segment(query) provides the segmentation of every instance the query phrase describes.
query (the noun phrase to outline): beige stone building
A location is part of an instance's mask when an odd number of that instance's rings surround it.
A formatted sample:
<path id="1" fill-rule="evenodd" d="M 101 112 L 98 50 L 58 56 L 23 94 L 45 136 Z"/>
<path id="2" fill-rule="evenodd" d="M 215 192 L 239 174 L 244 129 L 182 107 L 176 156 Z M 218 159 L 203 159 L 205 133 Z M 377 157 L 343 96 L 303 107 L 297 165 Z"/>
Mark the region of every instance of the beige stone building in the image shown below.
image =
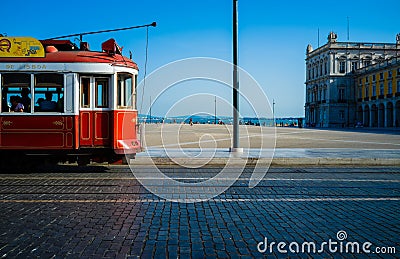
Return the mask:
<path id="1" fill-rule="evenodd" d="M 399 75 L 398 70 L 400 55 L 400 34 L 396 35 L 396 43 L 337 42 L 337 34 L 331 32 L 328 37 L 328 43 L 314 50 L 311 45 L 307 45 L 306 58 L 306 82 L 305 125 L 311 127 L 351 127 L 355 125 L 371 127 L 393 127 L 400 118 L 397 110 L 400 90 L 398 88 Z M 375 84 L 371 82 L 375 75 Z M 392 96 L 390 97 L 390 88 Z"/>

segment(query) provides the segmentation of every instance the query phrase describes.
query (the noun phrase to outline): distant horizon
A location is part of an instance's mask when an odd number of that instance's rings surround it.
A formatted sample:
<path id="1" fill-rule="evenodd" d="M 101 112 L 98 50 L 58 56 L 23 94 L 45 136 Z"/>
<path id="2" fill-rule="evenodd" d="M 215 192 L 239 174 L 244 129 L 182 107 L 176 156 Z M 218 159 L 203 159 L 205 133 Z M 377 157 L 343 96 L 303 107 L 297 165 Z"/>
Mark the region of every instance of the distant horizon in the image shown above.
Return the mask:
<path id="1" fill-rule="evenodd" d="M 187 118 L 194 117 L 208 118 L 213 118 L 216 116 L 212 115 L 198 115 L 200 114 L 192 115 L 186 115 L 168 116 L 166 117 L 152 114 L 151 117 L 152 118 L 157 118 L 161 119 L 163 118 L 167 119 L 172 118 Z M 303 116 L 278 116 L 280 117 L 275 117 L 275 119 L 291 119 L 306 118 Z M 225 115 L 218 115 L 215 117 L 220 118 L 233 118 L 233 116 Z M 139 118 L 148 117 L 151 115 L 149 114 L 138 114 Z M 249 118 L 253 119 L 257 118 L 253 116 L 240 116 L 240 118 Z M 258 118 L 260 119 L 272 119 L 274 118 L 259 117 Z"/>

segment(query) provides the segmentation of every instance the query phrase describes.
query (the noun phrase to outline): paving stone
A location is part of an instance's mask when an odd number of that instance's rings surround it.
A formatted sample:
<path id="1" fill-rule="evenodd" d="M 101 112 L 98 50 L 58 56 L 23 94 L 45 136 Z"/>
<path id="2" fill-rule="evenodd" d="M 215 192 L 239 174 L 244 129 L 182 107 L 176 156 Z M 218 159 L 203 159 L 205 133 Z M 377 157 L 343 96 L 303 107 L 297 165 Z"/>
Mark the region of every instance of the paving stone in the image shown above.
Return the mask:
<path id="1" fill-rule="evenodd" d="M 337 241 L 337 233 L 341 230 L 346 231 L 348 242 L 371 242 L 375 246 L 396 246 L 396 255 L 384 255 L 388 258 L 400 257 L 400 210 L 400 168 L 314 168 L 298 170 L 281 168 L 272 170 L 256 188 L 248 189 L 244 177 L 251 177 L 251 169 L 246 169 L 244 175 L 224 193 L 208 201 L 188 204 L 165 201 L 149 193 L 135 180 L 128 168 L 116 167 L 105 173 L 82 173 L 70 172 L 60 173 L 0 174 L 0 210 L 6 213 L 0 213 L 0 257 L 36 257 L 47 258 L 52 256 L 70 258 L 84 257 L 91 258 L 166 258 L 204 258 L 211 257 L 225 258 L 246 257 L 259 258 L 308 258 L 339 258 L 343 257 L 356 258 L 355 254 L 331 253 L 327 250 L 319 254 L 295 253 L 279 254 L 276 243 L 272 252 L 259 253 L 256 245 L 267 237 L 269 242 L 314 242 L 319 244 L 330 239 Z M 177 177 L 201 176 L 206 177 L 215 173 L 215 169 L 188 170 L 176 168 L 166 168 Z"/>

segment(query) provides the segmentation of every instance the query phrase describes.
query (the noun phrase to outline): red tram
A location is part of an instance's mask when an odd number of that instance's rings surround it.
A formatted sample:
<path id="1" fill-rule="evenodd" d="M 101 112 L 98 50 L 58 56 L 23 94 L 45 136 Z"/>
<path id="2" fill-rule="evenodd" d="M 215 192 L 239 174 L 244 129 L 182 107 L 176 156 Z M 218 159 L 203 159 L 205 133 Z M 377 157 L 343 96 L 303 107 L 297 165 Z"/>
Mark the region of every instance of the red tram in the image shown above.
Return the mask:
<path id="1" fill-rule="evenodd" d="M 2 162 L 24 158 L 45 156 L 54 160 L 76 162 L 84 165 L 91 160 L 111 162 L 125 158 L 125 154 L 132 158 L 141 148 L 137 133 L 136 87 L 137 83 L 138 67 L 130 58 L 124 57 L 114 39 L 110 39 L 102 44 L 102 51 L 90 51 L 87 43 L 83 42 L 78 47 L 69 40 L 38 40 L 27 37 L 0 37 L 0 80 L 2 104 L 0 108 L 0 157 Z"/>

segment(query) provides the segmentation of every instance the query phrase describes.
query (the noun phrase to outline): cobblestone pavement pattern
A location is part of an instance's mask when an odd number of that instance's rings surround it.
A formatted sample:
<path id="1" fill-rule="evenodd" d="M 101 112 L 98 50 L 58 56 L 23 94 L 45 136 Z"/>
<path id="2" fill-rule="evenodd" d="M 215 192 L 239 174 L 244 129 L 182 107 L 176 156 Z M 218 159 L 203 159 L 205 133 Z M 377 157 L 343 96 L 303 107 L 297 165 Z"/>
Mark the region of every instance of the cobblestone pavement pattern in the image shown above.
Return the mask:
<path id="1" fill-rule="evenodd" d="M 267 237 L 269 242 L 310 242 L 321 243 L 330 239 L 337 241 L 336 233 L 342 230 L 347 232 L 347 241 L 373 243 L 371 250 L 377 247 L 395 247 L 397 253 L 389 255 L 369 254 L 373 257 L 395 258 L 400 256 L 400 168 L 317 168 L 301 169 L 271 168 L 261 183 L 251 190 L 246 186 L 252 170 L 247 168 L 239 180 L 224 193 L 206 202 L 184 204 L 165 201 L 150 193 L 136 181 L 128 167 L 97 167 L 84 168 L 60 167 L 50 170 L 20 174 L 0 174 L 0 257 L 7 258 L 41 257 L 94 258 L 166 258 L 232 258 L 287 257 L 316 258 L 359 257 L 360 255 L 349 253 L 332 253 L 326 249 L 321 253 L 279 254 L 276 248 L 271 252 L 259 253 L 256 245 Z M 195 169 L 165 168 L 163 173 L 182 181 L 198 181 L 218 173 L 219 168 Z"/>

